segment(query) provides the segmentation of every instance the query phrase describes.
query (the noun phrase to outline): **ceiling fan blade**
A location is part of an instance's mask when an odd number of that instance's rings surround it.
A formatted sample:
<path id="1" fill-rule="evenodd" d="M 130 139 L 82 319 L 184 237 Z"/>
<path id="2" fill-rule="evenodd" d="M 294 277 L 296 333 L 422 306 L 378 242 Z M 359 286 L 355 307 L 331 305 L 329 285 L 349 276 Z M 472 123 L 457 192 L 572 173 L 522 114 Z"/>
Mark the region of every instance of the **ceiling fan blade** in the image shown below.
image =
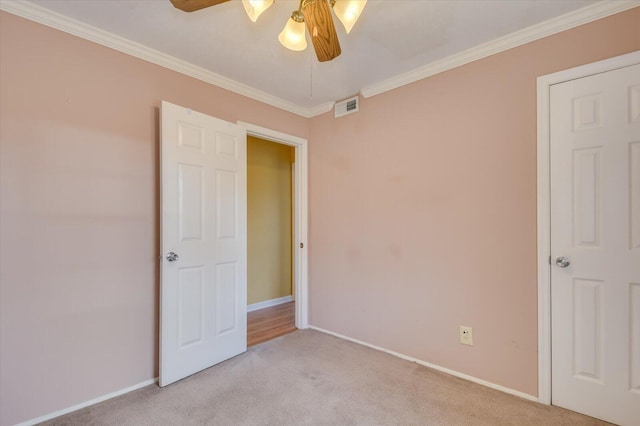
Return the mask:
<path id="1" fill-rule="evenodd" d="M 170 0 L 174 7 L 181 10 L 186 12 L 190 12 L 198 10 L 225 2 L 230 0 Z"/>
<path id="2" fill-rule="evenodd" d="M 327 0 L 308 0 L 304 2 L 301 10 L 305 20 L 306 26 L 312 41 L 317 57 L 320 62 L 329 61 L 335 58 L 341 54 L 341 49 L 329 6 Z"/>

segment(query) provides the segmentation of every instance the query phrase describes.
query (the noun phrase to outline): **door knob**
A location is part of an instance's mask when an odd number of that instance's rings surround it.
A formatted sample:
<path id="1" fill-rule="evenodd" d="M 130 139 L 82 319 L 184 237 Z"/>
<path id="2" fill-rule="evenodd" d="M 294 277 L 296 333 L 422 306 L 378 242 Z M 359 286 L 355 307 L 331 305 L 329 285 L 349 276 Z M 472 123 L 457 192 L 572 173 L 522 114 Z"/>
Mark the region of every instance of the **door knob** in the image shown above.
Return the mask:
<path id="1" fill-rule="evenodd" d="M 173 252 L 169 252 L 166 256 L 166 258 L 169 262 L 173 262 L 178 260 L 179 259 L 179 255 L 177 253 Z"/>
<path id="2" fill-rule="evenodd" d="M 566 257 L 562 256 L 561 257 L 557 257 L 555 262 L 558 267 L 565 268 L 569 266 L 570 264 L 570 259 Z"/>

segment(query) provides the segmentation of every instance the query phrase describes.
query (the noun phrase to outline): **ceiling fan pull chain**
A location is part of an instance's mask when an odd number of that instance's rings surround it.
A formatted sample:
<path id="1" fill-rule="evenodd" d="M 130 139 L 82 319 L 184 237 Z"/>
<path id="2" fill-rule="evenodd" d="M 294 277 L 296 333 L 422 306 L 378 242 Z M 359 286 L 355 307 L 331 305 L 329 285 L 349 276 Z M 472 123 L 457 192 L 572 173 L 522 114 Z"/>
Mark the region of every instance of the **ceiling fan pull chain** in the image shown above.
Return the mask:
<path id="1" fill-rule="evenodd" d="M 312 55 L 308 55 L 310 60 L 310 99 L 313 99 L 313 59 Z"/>

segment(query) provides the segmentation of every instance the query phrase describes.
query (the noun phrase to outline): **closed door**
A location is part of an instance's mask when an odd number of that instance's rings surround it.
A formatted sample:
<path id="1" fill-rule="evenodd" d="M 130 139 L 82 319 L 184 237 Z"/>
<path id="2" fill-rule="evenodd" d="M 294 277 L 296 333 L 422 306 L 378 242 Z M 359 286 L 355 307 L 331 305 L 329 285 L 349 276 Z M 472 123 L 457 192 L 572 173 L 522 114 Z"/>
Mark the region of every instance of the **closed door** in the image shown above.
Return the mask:
<path id="1" fill-rule="evenodd" d="M 161 112 L 162 239 L 160 354 L 160 386 L 166 385 L 246 351 L 246 134 L 239 126 L 163 101 Z"/>
<path id="2" fill-rule="evenodd" d="M 640 64 L 555 85 L 551 89 L 550 131 L 551 143 L 551 231 L 552 377 L 552 404 L 623 425 L 640 425 Z"/>

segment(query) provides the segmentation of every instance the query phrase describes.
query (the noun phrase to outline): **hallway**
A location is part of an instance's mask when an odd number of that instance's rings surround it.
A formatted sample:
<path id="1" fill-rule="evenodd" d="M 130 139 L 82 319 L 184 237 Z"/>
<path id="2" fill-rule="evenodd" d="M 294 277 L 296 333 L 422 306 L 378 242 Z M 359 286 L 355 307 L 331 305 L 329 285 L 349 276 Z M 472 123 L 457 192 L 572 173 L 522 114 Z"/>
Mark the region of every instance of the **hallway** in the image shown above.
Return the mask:
<path id="1" fill-rule="evenodd" d="M 291 301 L 283 304 L 254 311 L 247 314 L 247 348 L 256 345 L 291 332 L 296 330 L 295 323 L 295 302 Z"/>

